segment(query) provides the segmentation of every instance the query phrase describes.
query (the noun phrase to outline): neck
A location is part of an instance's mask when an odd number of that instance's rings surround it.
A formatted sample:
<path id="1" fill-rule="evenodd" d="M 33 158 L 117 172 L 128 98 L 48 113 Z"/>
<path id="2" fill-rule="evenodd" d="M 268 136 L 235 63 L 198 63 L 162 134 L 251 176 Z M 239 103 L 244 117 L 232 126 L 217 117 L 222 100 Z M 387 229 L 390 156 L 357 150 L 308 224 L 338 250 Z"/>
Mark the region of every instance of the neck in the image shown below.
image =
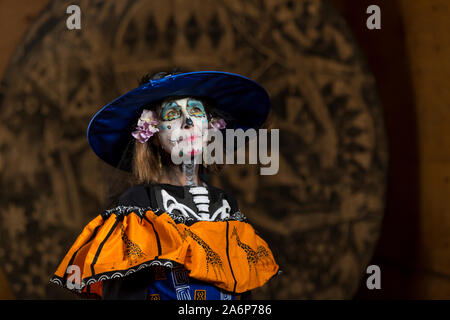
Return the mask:
<path id="1" fill-rule="evenodd" d="M 161 178 L 159 180 L 160 183 L 164 183 L 183 186 L 185 185 L 192 186 L 197 186 L 202 184 L 198 176 L 198 171 L 199 167 L 198 164 L 182 164 L 177 166 L 166 167 L 162 174 Z"/>
<path id="2" fill-rule="evenodd" d="M 193 164 L 181 164 L 184 177 L 186 181 L 186 184 L 190 186 L 197 186 L 199 181 L 197 173 L 198 171 L 198 166 L 197 166 Z"/>

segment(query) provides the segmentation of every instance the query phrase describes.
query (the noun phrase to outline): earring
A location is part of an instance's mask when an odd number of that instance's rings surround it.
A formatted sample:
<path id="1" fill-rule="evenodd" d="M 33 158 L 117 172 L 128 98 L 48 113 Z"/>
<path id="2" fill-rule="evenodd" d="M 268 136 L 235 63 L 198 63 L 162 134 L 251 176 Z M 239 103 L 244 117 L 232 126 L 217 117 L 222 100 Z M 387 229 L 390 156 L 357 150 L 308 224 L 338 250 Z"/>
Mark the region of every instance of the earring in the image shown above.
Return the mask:
<path id="1" fill-rule="evenodd" d="M 160 152 L 158 152 L 158 164 L 160 172 L 162 168 L 162 163 L 161 156 Z"/>

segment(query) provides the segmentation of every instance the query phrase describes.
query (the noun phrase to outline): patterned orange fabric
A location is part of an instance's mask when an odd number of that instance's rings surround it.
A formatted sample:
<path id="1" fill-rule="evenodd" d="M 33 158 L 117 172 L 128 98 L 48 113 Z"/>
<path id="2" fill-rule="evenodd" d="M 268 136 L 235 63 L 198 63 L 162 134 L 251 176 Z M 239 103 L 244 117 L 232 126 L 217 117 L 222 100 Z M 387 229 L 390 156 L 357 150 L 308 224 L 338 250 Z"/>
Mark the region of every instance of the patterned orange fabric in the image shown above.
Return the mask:
<path id="1" fill-rule="evenodd" d="M 256 234 L 252 226 L 246 222 L 229 220 L 225 221 L 199 221 L 190 226 L 180 223 L 176 224 L 167 213 L 157 215 L 152 211 L 148 210 L 142 215 L 131 213 L 125 216 L 112 214 L 105 220 L 100 214 L 86 226 L 69 251 L 58 268 L 52 281 L 64 286 L 69 278 L 78 285 L 82 292 L 101 296 L 102 280 L 125 276 L 142 268 L 157 265 L 173 266 L 175 264 L 180 264 L 190 271 L 190 277 L 207 282 L 229 292 L 240 293 L 262 286 L 277 273 L 279 268 L 267 243 Z M 78 266 L 81 273 L 78 281 L 66 273 L 68 266 Z"/>

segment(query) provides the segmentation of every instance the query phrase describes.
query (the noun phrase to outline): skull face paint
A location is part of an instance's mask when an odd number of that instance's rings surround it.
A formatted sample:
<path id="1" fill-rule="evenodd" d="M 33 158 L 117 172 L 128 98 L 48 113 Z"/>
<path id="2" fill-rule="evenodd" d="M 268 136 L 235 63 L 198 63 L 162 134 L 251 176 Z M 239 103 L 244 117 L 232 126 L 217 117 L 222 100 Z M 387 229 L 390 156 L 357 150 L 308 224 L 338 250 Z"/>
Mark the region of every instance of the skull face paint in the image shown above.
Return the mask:
<path id="1" fill-rule="evenodd" d="M 182 158 L 184 163 L 190 163 L 192 158 L 197 159 L 199 154 L 201 156 L 203 148 L 207 140 L 208 128 L 208 119 L 202 102 L 194 98 L 188 97 L 189 98 L 173 99 L 164 101 L 161 105 L 159 114 L 160 114 L 159 130 L 158 135 L 162 148 L 169 154 Z"/>

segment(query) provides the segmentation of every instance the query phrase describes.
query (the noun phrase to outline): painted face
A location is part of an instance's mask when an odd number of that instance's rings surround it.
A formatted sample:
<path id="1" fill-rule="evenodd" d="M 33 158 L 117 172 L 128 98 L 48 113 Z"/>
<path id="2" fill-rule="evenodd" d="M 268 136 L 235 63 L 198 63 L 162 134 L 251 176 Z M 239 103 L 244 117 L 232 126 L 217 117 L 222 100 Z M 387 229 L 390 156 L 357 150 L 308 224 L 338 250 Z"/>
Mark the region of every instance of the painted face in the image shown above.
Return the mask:
<path id="1" fill-rule="evenodd" d="M 194 156 L 201 155 L 204 144 L 207 140 L 208 121 L 204 106 L 202 102 L 194 98 L 188 97 L 189 98 L 173 99 L 164 101 L 160 108 L 160 119 L 158 136 L 163 149 L 170 154 L 186 159 L 190 159 Z"/>

